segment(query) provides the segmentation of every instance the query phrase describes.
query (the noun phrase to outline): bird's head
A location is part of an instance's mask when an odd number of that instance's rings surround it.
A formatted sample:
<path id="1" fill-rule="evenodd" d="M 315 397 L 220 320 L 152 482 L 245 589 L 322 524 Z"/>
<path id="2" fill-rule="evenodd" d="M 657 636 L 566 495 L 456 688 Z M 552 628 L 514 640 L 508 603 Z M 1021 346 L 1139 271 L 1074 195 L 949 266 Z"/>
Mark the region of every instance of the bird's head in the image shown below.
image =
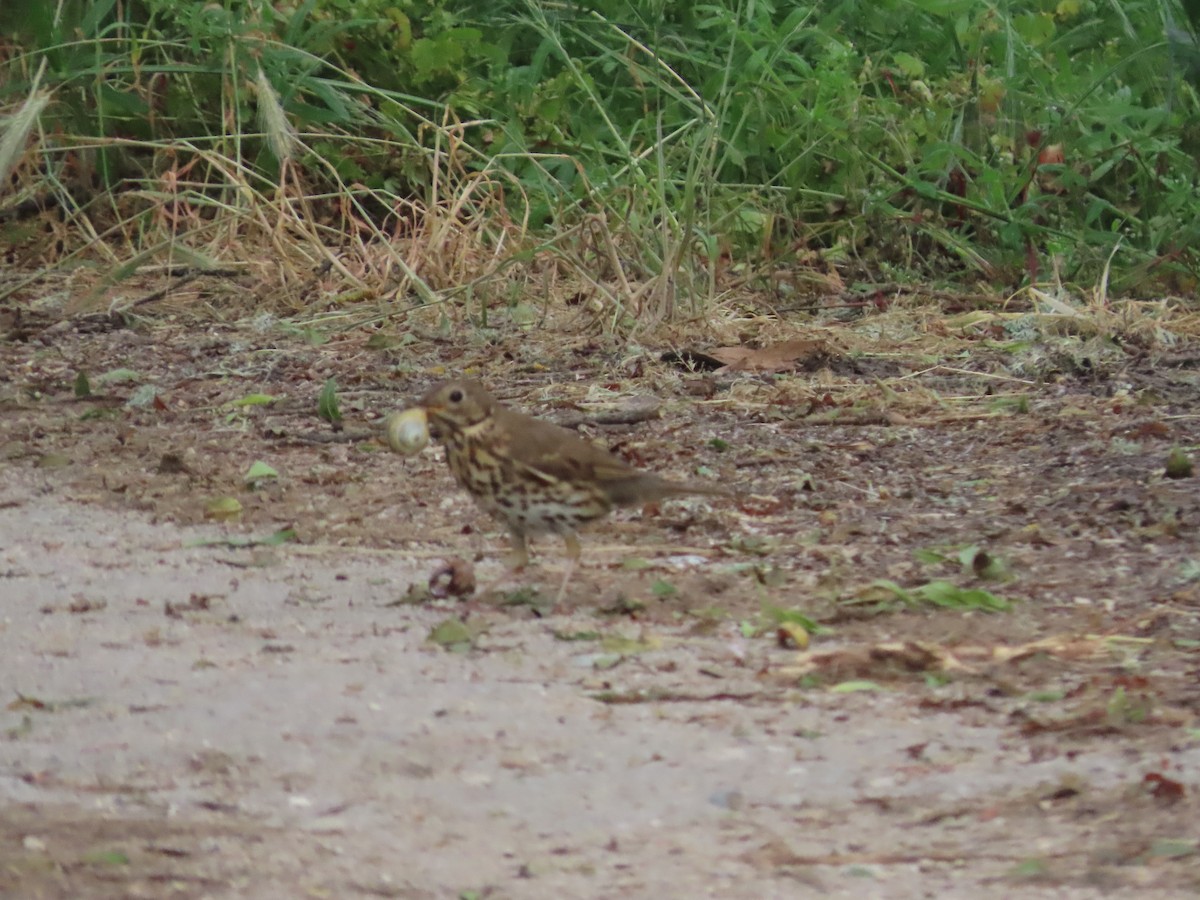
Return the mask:
<path id="1" fill-rule="evenodd" d="M 429 420 L 435 437 L 442 436 L 448 432 L 461 432 L 485 421 L 492 416 L 496 401 L 479 382 L 471 380 L 451 380 L 434 385 L 422 398 L 418 406 L 424 409 Z"/>

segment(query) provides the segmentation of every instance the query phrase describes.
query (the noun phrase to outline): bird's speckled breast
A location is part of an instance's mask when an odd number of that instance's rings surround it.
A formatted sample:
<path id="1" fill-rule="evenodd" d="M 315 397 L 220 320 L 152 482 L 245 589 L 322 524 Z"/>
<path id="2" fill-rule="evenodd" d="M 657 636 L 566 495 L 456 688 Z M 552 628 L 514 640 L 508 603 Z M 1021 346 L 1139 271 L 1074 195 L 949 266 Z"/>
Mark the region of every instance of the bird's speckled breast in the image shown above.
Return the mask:
<path id="1" fill-rule="evenodd" d="M 482 504 L 489 512 L 498 513 L 493 501 L 502 490 L 502 464 L 486 447 L 483 442 L 477 438 L 462 436 L 460 440 L 447 442 L 446 447 L 447 463 L 457 482 Z"/>
<path id="2" fill-rule="evenodd" d="M 507 447 L 503 435 L 496 434 L 482 423 L 469 431 L 458 431 L 445 443 L 448 466 L 460 485 L 471 494 L 482 509 L 501 520 L 518 533 L 554 532 L 567 534 L 583 523 L 604 516 L 612 508 L 605 497 L 594 487 L 553 477 L 521 465 L 506 454 Z"/>

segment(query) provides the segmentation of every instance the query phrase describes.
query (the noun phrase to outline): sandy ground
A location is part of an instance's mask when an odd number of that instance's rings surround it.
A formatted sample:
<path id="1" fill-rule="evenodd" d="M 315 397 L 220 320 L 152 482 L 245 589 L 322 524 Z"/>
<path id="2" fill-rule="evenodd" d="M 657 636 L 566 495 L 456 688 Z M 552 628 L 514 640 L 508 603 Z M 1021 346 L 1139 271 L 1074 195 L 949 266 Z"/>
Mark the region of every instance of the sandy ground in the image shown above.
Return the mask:
<path id="1" fill-rule="evenodd" d="M 312 399 L 330 354 L 297 345 L 281 365 L 238 379 L 261 354 L 249 341 L 216 383 L 204 352 L 166 360 L 150 340 L 122 335 L 62 339 L 54 351 L 7 347 L 0 496 L 0 896 L 18 898 L 353 898 L 1188 897 L 1200 890 L 1198 599 L 1186 565 L 1198 557 L 1196 481 L 1164 481 L 1160 464 L 1171 444 L 1197 443 L 1193 420 L 1146 428 L 1147 412 L 1083 390 L 1046 389 L 1028 416 L 914 429 L 881 421 L 802 433 L 750 395 L 779 387 L 750 381 L 743 401 L 688 424 L 673 412 L 691 405 L 682 397 L 626 451 L 662 470 L 679 463 L 664 447 L 686 445 L 731 478 L 753 479 L 756 499 L 734 506 L 684 504 L 599 525 L 585 540 L 585 565 L 562 608 L 508 604 L 501 542 L 454 489 L 435 452 L 404 463 L 357 446 L 289 443 L 287 421 L 312 421 L 309 405 L 231 413 L 224 402 L 253 390 Z M 863 604 L 875 579 L 922 582 L 913 549 L 982 540 L 1012 565 L 1016 580 L 989 588 L 1014 600 L 1011 613 Z M 72 375 L 86 359 L 94 371 L 126 365 L 160 386 L 163 409 L 121 407 L 123 391 L 86 403 L 72 397 Z M 402 600 L 450 555 L 467 555 L 487 589 L 469 600 Z M 804 610 L 827 628 L 806 652 L 782 646 L 758 620 L 764 604 Z M 203 524 L 206 499 L 235 492 L 247 506 L 239 524 Z M 239 476 L 256 457 L 279 468 L 278 484 L 245 493 Z M 300 542 L 242 547 L 222 541 L 268 534 L 292 523 Z M 446 621 L 465 623 L 470 639 L 452 648 L 429 638 Z M 744 449 L 738 462 L 707 448 L 705 428 Z M 520 578 L 555 586 L 558 561 L 548 546 L 545 567 Z M 1164 402 L 1187 409 L 1191 380 Z M 525 409 L 547 395 L 526 392 Z"/>
<path id="2" fill-rule="evenodd" d="M 1148 771 L 1196 772 L 1200 741 L 1098 742 L 1079 752 L 1037 761 L 1026 742 L 981 713 L 922 710 L 903 694 L 833 694 L 762 685 L 734 636 L 698 637 L 658 628 L 653 648 L 609 671 L 597 671 L 597 656 L 551 634 L 590 626 L 567 617 L 496 624 L 471 653 L 450 653 L 424 640 L 444 610 L 387 605 L 414 567 L 402 554 L 342 557 L 334 567 L 281 549 L 265 560 L 252 552 L 184 547 L 214 530 L 152 526 L 144 517 L 69 504 L 9 473 L 0 496 L 4 615 L 0 629 L 0 671 L 14 701 L 2 715 L 0 886 L 12 897 L 385 896 L 603 897 L 1002 896 L 1015 891 L 1008 877 L 1024 859 L 1046 863 L 1016 889 L 1022 896 L 1147 896 L 1169 858 L 1124 858 L 1120 816 L 1092 805 L 1106 796 L 1161 821 L 1161 837 L 1195 841 L 1195 820 L 1180 808 L 1158 810 L 1139 782 Z M 665 702 L 600 703 L 594 694 L 612 690 L 673 692 Z M 1083 879 L 1073 888 L 1057 882 L 1069 871 Z"/>

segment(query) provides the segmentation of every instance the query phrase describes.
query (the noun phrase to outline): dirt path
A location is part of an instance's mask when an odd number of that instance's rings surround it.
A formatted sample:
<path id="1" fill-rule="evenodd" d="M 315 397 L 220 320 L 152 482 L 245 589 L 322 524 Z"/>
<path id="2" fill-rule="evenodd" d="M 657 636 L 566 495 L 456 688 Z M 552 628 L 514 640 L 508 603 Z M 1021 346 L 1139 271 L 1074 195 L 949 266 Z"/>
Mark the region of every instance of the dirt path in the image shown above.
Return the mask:
<path id="1" fill-rule="evenodd" d="M 61 341 L 53 355 L 7 346 L 0 496 L 0 757 L 0 895 L 7 897 L 381 897 L 630 898 L 1194 896 L 1200 885 L 1198 666 L 1200 599 L 1186 566 L 1200 558 L 1196 480 L 1161 478 L 1167 449 L 1199 442 L 1195 420 L 1170 415 L 1195 387 L 1189 379 L 1153 413 L 1082 389 L 1045 388 L 1029 415 L 920 428 L 881 422 L 798 430 L 783 406 L 742 401 L 688 420 L 680 397 L 661 421 L 601 437 L 668 471 L 680 445 L 733 480 L 753 480 L 756 498 L 734 507 L 690 502 L 603 525 L 588 536 L 584 568 L 563 611 L 513 600 L 489 529 L 477 567 L 484 594 L 470 601 L 398 602 L 449 554 L 467 554 L 482 540 L 463 526 L 477 521 L 432 454 L 406 463 L 354 444 L 296 442 L 332 355 L 298 345 L 260 370 L 261 348 L 246 346 L 215 364 L 200 340 L 166 359 L 150 340 L 122 334 Z M 870 585 L 885 578 L 912 590 L 932 573 L 1012 599 L 1010 613 L 903 606 Z M 72 377 L 86 359 L 92 372 L 124 366 L 159 388 L 164 409 L 72 399 Z M 982 584 L 912 553 L 976 543 L 1007 562 L 1016 580 Z M 827 626 L 808 654 L 778 646 L 762 605 L 801 610 Z M 202 524 L 206 499 L 235 494 L 246 507 L 239 525 Z M 301 542 L 241 547 L 203 541 L 270 534 L 290 524 Z M 239 479 L 254 458 L 267 459 L 281 478 L 248 494 Z M 428 638 L 447 619 L 467 625 L 463 646 L 449 649 Z M 255 390 L 284 398 L 264 413 L 224 405 Z M 554 585 L 559 564 L 552 544 L 531 581 Z M 736 447 L 732 455 L 705 442 L 715 432 Z"/>

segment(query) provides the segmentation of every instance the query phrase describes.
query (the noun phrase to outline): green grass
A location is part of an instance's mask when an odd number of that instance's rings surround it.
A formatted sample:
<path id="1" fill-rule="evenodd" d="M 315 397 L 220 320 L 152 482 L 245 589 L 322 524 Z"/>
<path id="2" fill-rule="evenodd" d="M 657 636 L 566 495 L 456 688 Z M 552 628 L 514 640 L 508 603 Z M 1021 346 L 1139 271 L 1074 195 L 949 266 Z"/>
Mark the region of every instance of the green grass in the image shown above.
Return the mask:
<path id="1" fill-rule="evenodd" d="M 61 248 L 41 264 L 96 267 L 92 302 L 112 304 L 114 288 L 151 268 L 247 266 L 285 309 L 311 309 L 314 295 L 291 287 L 322 265 L 337 273 L 339 293 L 319 292 L 318 308 L 360 297 L 385 297 L 378 312 L 450 302 L 485 322 L 490 308 L 518 306 L 522 297 L 589 299 L 604 326 L 624 331 L 666 319 L 702 317 L 736 290 L 766 288 L 786 299 L 806 286 L 805 272 L 833 267 L 857 280 L 993 285 L 1002 292 L 1052 279 L 1123 294 L 1191 293 L 1197 272 L 1197 55 L 1191 6 L 1165 2 L 969 2 L 962 0 L 684 5 L 606 0 L 578 7 L 521 0 L 490 4 L 416 0 L 318 0 L 290 5 L 162 0 L 43 3 L 11 0 L 0 7 L 0 33 L 11 36 L 0 59 L 0 173 L 13 189 L 0 198 L 0 235 L 12 247 L 38 240 L 15 211 L 37 205 L 61 211 Z"/>

